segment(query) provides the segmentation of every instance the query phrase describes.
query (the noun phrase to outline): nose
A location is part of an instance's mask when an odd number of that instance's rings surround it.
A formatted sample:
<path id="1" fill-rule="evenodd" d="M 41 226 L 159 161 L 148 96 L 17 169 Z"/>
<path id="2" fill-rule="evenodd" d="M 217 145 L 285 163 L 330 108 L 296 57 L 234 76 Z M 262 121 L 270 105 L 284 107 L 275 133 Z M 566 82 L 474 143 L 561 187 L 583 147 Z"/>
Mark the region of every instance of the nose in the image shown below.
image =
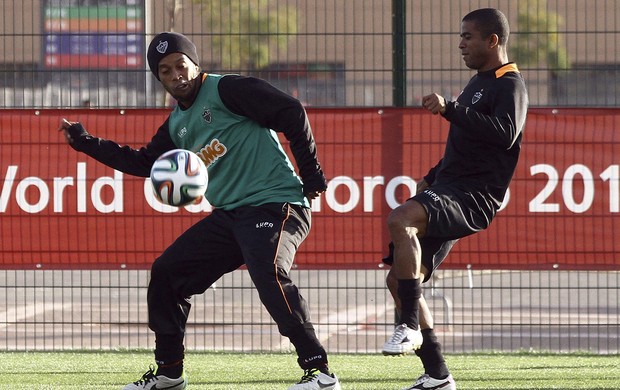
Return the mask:
<path id="1" fill-rule="evenodd" d="M 173 69 L 173 79 L 175 80 L 184 78 L 183 77 L 183 73 L 175 69 Z"/>

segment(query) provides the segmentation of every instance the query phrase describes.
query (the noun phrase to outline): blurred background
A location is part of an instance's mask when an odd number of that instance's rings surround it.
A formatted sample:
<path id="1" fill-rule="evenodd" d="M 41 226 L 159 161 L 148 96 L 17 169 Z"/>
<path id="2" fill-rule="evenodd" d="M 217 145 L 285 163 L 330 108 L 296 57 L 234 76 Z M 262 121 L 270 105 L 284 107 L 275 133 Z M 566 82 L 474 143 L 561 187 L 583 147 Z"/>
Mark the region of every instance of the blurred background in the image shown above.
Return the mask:
<path id="1" fill-rule="evenodd" d="M 241 73 L 263 77 L 314 107 L 419 105 L 421 96 L 429 91 L 440 91 L 447 96 L 456 96 L 471 74 L 463 65 L 458 51 L 460 19 L 472 9 L 491 6 L 499 8 L 506 14 L 511 25 L 510 58 L 517 63 L 528 81 L 531 103 L 536 106 L 616 106 L 618 101 L 618 28 L 620 13 L 617 1 L 550 0 L 486 1 L 414 0 L 243 0 L 229 1 L 207 0 L 2 0 L 3 14 L 0 29 L 0 104 L 5 107 L 162 107 L 167 99 L 146 66 L 144 54 L 150 40 L 158 31 L 171 30 L 188 35 L 197 45 L 203 70 L 214 73 Z"/>

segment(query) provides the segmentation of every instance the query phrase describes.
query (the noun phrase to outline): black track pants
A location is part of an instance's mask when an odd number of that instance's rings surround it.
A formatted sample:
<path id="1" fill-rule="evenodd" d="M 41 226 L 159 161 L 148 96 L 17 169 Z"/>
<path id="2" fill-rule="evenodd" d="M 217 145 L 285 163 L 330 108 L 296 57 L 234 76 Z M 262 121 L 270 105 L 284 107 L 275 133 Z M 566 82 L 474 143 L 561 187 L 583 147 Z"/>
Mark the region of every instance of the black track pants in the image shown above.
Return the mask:
<path id="1" fill-rule="evenodd" d="M 289 276 L 296 251 L 308 234 L 311 226 L 310 210 L 300 206 L 278 203 L 273 203 L 256 207 L 241 207 L 230 211 L 216 210 L 187 230 L 155 260 L 152 266 L 148 294 L 149 327 L 162 339 L 182 341 L 190 308 L 189 298 L 193 295 L 202 293 L 223 275 L 233 271 L 245 264 L 262 302 L 276 323 L 282 335 L 288 337 L 294 345 L 301 360 L 317 356 L 326 361 L 325 352 L 316 336 L 310 320 L 308 306 Z M 156 359 L 173 360 L 182 356 L 161 356 L 165 351 L 156 351 Z"/>

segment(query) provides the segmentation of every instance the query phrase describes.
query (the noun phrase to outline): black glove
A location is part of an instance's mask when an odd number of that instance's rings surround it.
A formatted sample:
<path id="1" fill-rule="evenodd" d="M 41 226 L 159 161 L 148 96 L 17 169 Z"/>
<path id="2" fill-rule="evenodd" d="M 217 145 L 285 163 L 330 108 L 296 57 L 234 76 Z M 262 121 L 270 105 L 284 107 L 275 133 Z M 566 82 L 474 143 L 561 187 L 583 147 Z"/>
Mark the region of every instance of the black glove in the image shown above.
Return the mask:
<path id="1" fill-rule="evenodd" d="M 69 128 L 65 130 L 65 136 L 70 145 L 73 149 L 78 150 L 81 142 L 83 140 L 90 136 L 91 136 L 82 125 L 82 124 L 78 122 L 73 124 Z"/>
<path id="2" fill-rule="evenodd" d="M 315 192 L 322 193 L 327 189 L 327 181 L 322 171 L 320 169 L 316 174 L 311 177 L 303 178 L 303 190 L 304 194 Z"/>

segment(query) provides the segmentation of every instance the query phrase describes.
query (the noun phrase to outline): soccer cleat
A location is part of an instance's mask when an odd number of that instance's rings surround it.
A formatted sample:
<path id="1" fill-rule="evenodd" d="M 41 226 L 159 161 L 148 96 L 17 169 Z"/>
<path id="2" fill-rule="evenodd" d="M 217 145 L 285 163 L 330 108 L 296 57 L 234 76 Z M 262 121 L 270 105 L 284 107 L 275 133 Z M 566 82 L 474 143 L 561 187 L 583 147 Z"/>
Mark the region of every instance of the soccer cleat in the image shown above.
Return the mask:
<path id="1" fill-rule="evenodd" d="M 338 379 L 334 374 L 328 375 L 315 368 L 305 370 L 304 374 L 299 382 L 288 388 L 288 390 L 342 390 Z"/>
<path id="2" fill-rule="evenodd" d="M 438 379 L 431 377 L 428 374 L 424 374 L 416 380 L 416 382 L 412 385 L 401 390 L 456 390 L 456 385 L 454 380 L 452 376 L 450 375 L 444 379 Z"/>
<path id="3" fill-rule="evenodd" d="M 423 340 L 423 338 L 420 330 L 414 330 L 410 328 L 405 324 L 400 324 L 395 329 L 393 334 L 383 346 L 382 353 L 385 355 L 401 355 L 406 354 L 421 347 Z"/>
<path id="4" fill-rule="evenodd" d="M 169 378 L 165 376 L 156 374 L 156 369 L 151 365 L 146 373 L 137 381 L 127 385 L 122 390 L 182 390 L 187 388 L 187 380 L 185 374 L 178 378 Z"/>

